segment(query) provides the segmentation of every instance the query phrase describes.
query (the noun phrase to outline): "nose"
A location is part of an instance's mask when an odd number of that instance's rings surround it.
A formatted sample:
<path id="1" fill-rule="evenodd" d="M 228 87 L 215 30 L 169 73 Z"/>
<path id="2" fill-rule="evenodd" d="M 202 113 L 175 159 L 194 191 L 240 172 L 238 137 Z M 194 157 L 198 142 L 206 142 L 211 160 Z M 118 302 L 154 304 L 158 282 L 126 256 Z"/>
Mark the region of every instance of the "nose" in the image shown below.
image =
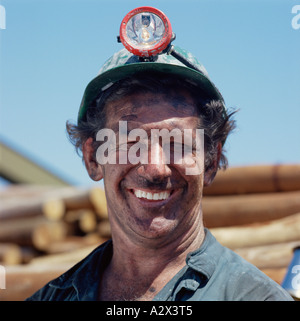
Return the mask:
<path id="1" fill-rule="evenodd" d="M 164 181 L 167 178 L 171 176 L 172 172 L 162 147 L 159 143 L 155 144 L 152 144 L 150 150 L 148 154 L 148 164 L 141 164 L 137 170 L 139 175 L 151 182 L 156 183 Z"/>

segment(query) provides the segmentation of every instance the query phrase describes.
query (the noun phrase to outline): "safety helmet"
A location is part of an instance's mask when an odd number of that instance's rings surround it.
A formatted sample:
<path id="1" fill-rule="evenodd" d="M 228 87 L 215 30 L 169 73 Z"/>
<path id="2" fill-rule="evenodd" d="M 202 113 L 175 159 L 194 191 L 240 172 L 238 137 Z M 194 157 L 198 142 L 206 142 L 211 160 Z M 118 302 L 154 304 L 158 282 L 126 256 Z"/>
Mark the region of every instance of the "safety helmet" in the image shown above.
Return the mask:
<path id="1" fill-rule="evenodd" d="M 84 119 L 88 108 L 101 93 L 118 81 L 132 76 L 137 73 L 144 72 L 144 73 L 156 71 L 169 74 L 180 77 L 199 87 L 202 90 L 212 99 L 222 101 L 224 113 L 226 117 L 226 109 L 224 100 L 218 89 L 210 79 L 206 70 L 194 55 L 180 47 L 168 44 L 167 48 L 163 48 L 163 51 L 151 57 L 142 57 L 136 55 L 136 51 L 132 50 L 134 54 L 125 48 L 116 53 L 105 62 L 98 74 L 87 86 L 84 93 L 78 115 L 78 123 Z M 136 12 L 140 13 L 144 8 L 148 11 L 154 9 L 156 13 L 164 14 L 156 8 L 147 7 L 133 9 L 128 15 L 132 17 Z M 175 39 L 174 33 L 171 41 Z"/>

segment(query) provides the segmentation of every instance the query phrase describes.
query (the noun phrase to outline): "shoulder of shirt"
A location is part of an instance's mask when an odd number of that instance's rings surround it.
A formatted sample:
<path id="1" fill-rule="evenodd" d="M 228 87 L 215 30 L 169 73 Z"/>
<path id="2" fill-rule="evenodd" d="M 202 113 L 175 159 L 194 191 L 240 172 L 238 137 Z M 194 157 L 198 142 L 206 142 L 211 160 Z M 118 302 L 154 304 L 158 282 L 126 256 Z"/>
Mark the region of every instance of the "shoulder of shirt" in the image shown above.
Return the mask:
<path id="1" fill-rule="evenodd" d="M 228 296 L 233 300 L 292 300 L 291 296 L 277 283 L 255 266 L 230 249 L 222 245 L 213 237 L 214 242 L 211 241 L 212 245 L 212 249 L 218 249 L 219 259 L 215 258 L 216 266 L 215 273 L 220 273 L 220 271 L 227 271 L 227 278 L 223 280 L 228 284 Z"/>
<path id="2" fill-rule="evenodd" d="M 236 253 L 230 249 L 226 249 L 227 252 L 231 252 L 229 258 L 232 258 L 232 262 L 228 264 L 232 264 L 230 271 L 231 271 L 228 281 L 231 285 L 235 287 L 235 291 L 232 292 L 232 299 L 235 300 L 258 301 L 286 301 L 293 300 L 286 290 L 285 290 L 277 283 L 269 277 L 258 268 L 254 265 L 247 261 Z"/>
<path id="3" fill-rule="evenodd" d="M 95 261 L 107 248 L 111 246 L 112 242 L 113 241 L 109 240 L 96 248 L 88 255 L 63 274 L 47 283 L 46 285 L 33 294 L 33 295 L 26 299 L 26 301 L 46 301 L 59 300 L 63 295 L 63 293 L 70 292 L 70 289 L 73 288 L 73 282 L 79 274 L 81 274 L 86 269 L 93 265 L 93 261 Z"/>

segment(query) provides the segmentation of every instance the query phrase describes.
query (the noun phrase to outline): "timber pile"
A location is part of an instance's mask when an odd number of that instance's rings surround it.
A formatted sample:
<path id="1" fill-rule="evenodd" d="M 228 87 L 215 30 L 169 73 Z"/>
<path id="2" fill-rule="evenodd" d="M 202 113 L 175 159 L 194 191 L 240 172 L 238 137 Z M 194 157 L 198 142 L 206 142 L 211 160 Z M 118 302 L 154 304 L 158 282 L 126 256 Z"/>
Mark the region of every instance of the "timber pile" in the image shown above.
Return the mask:
<path id="1" fill-rule="evenodd" d="M 23 300 L 50 280 L 59 275 L 75 264 L 87 255 L 96 247 L 110 238 L 110 228 L 107 213 L 105 194 L 102 188 L 94 187 L 87 189 L 81 189 L 73 187 L 62 188 L 41 186 L 21 186 L 16 185 L 0 191 L 0 265 L 4 266 L 6 271 L 6 290 L 0 289 L 0 300 Z"/>
<path id="2" fill-rule="evenodd" d="M 34 186 L 12 186 L 0 192 L 0 264 L 6 267 L 6 290 L 0 290 L 0 300 L 24 300 L 47 282 L 63 273 L 87 255 L 97 246 L 110 238 L 110 228 L 107 215 L 105 195 L 102 188 L 79 189 L 74 187 L 63 188 Z M 236 168 L 230 168 L 224 172 L 219 172 L 213 184 L 204 191 L 203 205 L 204 223 L 220 243 L 230 248 L 263 271 L 277 282 L 281 283 L 293 254 L 293 249 L 300 244 L 300 165 L 276 165 L 274 166 L 255 166 Z"/>
<path id="3" fill-rule="evenodd" d="M 204 223 L 221 244 L 231 249 L 256 266 L 277 282 L 281 283 L 285 275 L 288 266 L 293 256 L 293 249 L 300 246 L 300 164 L 290 165 L 252 166 L 231 168 L 224 172 L 219 172 L 213 184 L 205 189 L 203 203 Z"/>

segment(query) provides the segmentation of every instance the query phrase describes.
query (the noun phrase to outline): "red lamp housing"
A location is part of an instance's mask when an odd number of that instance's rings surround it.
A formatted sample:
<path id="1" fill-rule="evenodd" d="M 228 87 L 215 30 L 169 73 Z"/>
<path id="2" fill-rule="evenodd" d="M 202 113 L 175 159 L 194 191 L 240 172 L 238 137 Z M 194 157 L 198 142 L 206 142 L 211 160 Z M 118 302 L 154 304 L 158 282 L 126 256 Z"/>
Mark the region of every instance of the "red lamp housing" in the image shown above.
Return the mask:
<path id="1" fill-rule="evenodd" d="M 137 56 L 144 57 L 149 57 L 157 55 L 167 48 L 172 38 L 172 29 L 170 21 L 162 11 L 152 7 L 145 6 L 134 9 L 127 14 L 121 22 L 120 31 L 120 39 L 127 50 Z"/>

